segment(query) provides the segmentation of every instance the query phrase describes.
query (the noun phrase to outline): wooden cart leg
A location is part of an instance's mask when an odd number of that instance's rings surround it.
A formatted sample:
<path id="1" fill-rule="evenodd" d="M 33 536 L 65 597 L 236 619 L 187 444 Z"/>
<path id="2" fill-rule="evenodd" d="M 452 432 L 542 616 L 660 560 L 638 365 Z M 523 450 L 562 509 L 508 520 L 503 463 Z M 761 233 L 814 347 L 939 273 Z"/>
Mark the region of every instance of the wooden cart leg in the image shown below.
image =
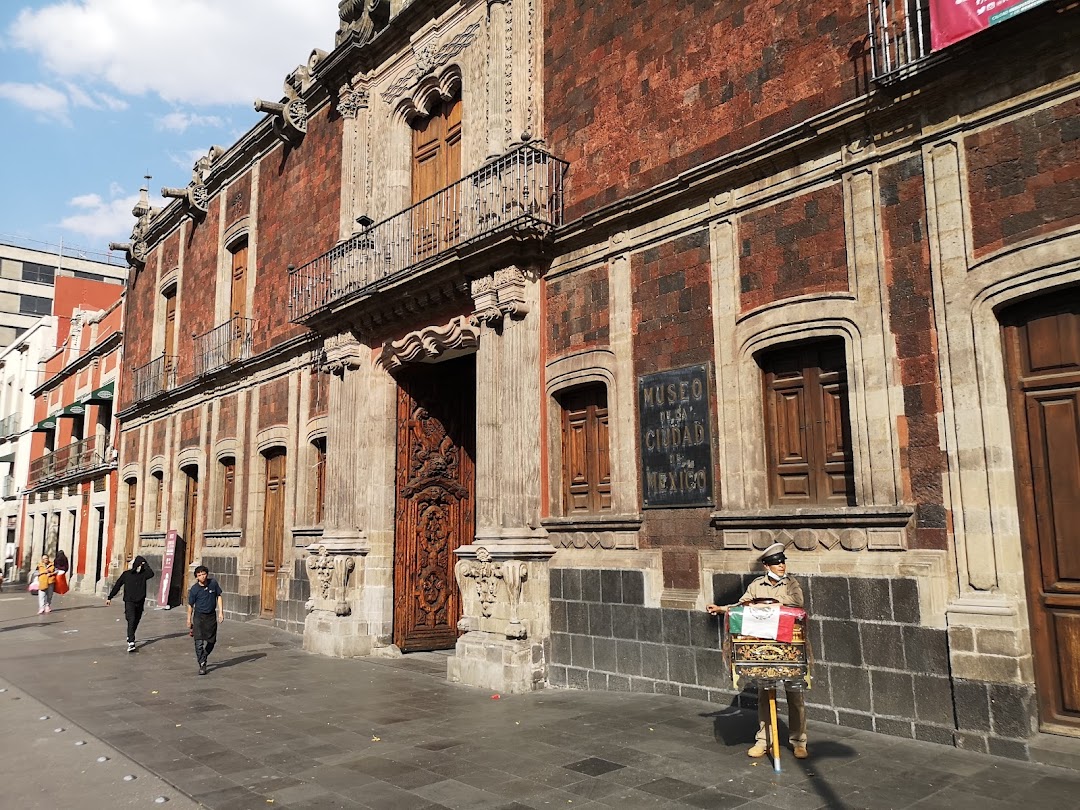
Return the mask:
<path id="1" fill-rule="evenodd" d="M 781 772 L 780 759 L 780 750 L 778 732 L 777 710 L 776 705 L 776 688 L 768 689 L 769 710 L 770 720 L 769 738 L 774 768 L 774 772 Z"/>

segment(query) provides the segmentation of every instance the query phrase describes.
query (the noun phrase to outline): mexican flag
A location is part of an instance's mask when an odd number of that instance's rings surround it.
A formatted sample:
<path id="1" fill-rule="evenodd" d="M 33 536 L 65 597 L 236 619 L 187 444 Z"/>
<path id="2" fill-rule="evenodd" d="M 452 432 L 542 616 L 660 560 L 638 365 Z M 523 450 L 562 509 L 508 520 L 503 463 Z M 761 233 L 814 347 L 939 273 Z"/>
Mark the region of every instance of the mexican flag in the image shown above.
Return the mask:
<path id="1" fill-rule="evenodd" d="M 730 607 L 727 613 L 728 629 L 731 634 L 787 642 L 791 642 L 796 619 L 806 614 L 803 609 L 776 605 L 741 605 Z"/>

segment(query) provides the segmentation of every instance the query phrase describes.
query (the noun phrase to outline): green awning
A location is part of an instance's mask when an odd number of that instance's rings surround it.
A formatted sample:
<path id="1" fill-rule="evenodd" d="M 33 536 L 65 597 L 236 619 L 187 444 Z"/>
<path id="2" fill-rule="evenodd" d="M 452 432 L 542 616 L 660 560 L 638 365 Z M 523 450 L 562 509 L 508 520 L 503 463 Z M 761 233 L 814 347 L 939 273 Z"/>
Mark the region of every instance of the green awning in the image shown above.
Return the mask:
<path id="1" fill-rule="evenodd" d="M 0 456 L 0 463 L 14 463 L 15 459 L 15 453 L 6 455 Z"/>
<path id="2" fill-rule="evenodd" d="M 36 432 L 55 430 L 56 426 L 56 417 L 55 415 L 42 420 L 36 424 L 32 430 Z"/>
<path id="3" fill-rule="evenodd" d="M 82 400 L 82 404 L 99 404 L 112 402 L 114 398 L 115 381 L 112 381 L 94 390 Z"/>
<path id="4" fill-rule="evenodd" d="M 86 405 L 80 402 L 76 402 L 68 405 L 61 410 L 57 416 L 78 417 L 84 416 L 86 409 Z"/>

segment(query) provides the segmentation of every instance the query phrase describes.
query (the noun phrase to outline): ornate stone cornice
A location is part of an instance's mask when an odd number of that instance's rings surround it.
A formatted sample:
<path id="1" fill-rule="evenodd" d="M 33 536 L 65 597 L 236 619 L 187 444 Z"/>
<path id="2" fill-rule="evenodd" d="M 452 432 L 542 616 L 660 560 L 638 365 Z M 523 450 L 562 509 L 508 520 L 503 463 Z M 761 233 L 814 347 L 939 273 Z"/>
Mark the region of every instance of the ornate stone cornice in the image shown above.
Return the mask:
<path id="1" fill-rule="evenodd" d="M 417 362 L 438 357 L 446 352 L 470 350 L 475 349 L 479 343 L 480 329 L 463 316 L 458 316 L 443 326 L 429 327 L 409 333 L 401 339 L 385 343 L 378 362 L 385 370 L 391 370 L 410 362 Z"/>
<path id="2" fill-rule="evenodd" d="M 366 87 L 351 81 L 340 88 L 338 95 L 337 110 L 344 118 L 355 119 L 362 109 L 367 109 L 369 102 L 369 94 Z"/>
<path id="3" fill-rule="evenodd" d="M 347 39 L 353 37 L 355 45 L 362 46 L 371 40 L 378 31 L 385 27 L 390 17 L 390 0 L 340 0 L 338 5 L 340 25 L 336 35 L 336 44 L 339 45 Z"/>

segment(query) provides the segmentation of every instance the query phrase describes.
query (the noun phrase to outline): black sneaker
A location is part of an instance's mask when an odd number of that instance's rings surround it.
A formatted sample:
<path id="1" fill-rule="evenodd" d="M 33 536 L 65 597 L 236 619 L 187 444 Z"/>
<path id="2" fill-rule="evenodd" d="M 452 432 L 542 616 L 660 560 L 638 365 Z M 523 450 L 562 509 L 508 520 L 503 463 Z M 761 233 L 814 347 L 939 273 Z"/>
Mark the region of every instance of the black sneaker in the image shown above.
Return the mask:
<path id="1" fill-rule="evenodd" d="M 205 663 L 200 663 L 199 666 L 199 675 L 206 675 L 207 673 L 207 668 Z"/>

